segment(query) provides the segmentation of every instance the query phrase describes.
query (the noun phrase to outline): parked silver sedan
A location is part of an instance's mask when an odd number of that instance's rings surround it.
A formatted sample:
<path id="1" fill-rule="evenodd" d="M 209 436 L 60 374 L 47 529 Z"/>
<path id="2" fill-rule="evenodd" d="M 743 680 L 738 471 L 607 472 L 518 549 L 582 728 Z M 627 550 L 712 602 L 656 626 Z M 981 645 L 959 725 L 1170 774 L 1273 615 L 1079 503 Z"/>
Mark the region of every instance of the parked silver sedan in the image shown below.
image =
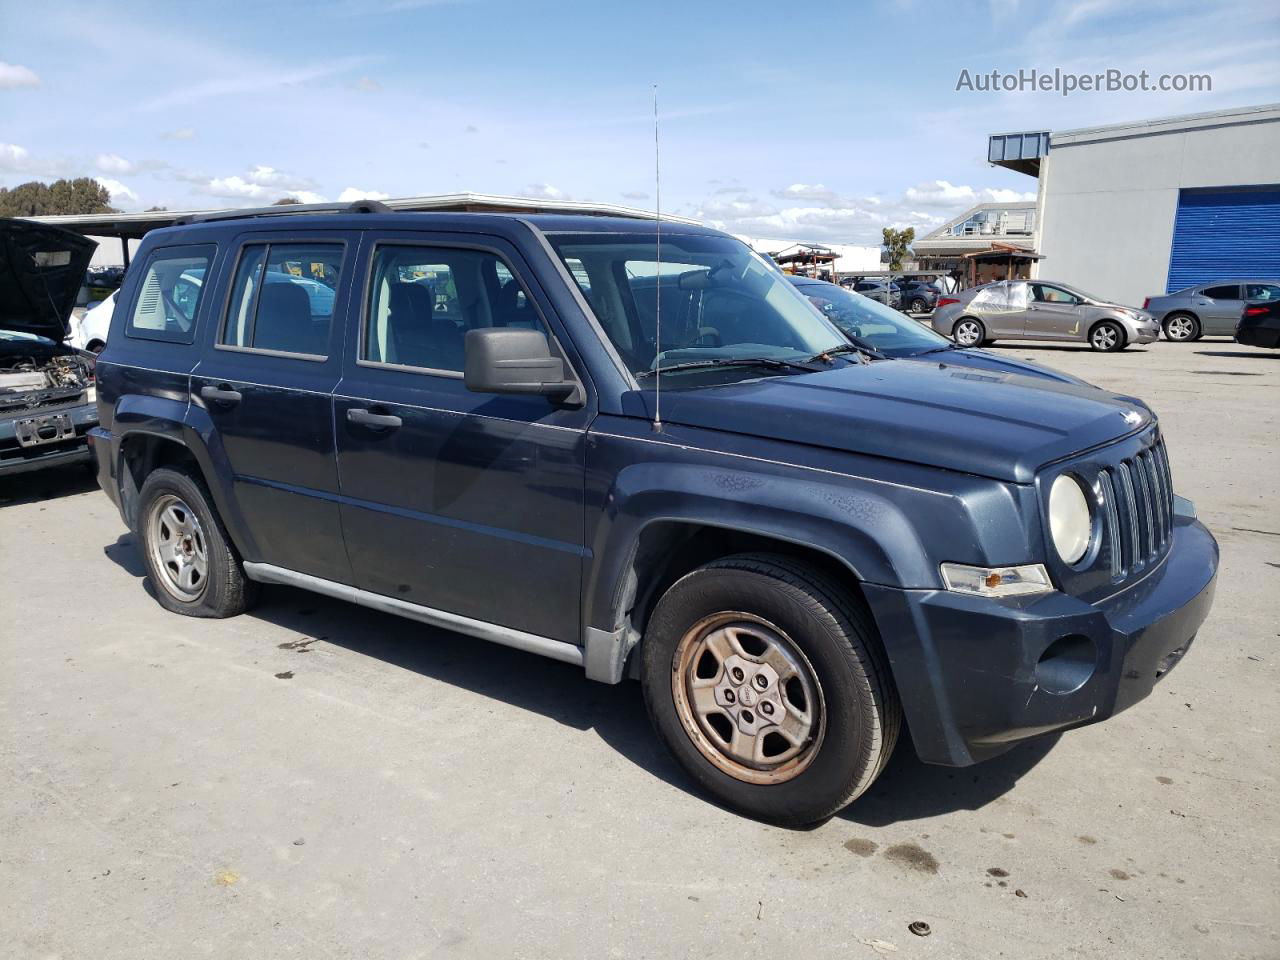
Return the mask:
<path id="1" fill-rule="evenodd" d="M 1221 280 L 1190 287 L 1161 296 L 1147 298 L 1144 306 L 1161 324 L 1167 339 L 1176 342 L 1195 341 L 1206 335 L 1233 336 L 1246 301 L 1274 301 L 1280 298 L 1280 280 L 1274 279 Z"/>
<path id="2" fill-rule="evenodd" d="M 1106 352 L 1121 350 L 1132 343 L 1148 343 L 1158 339 L 1160 328 L 1158 323 L 1145 311 L 1108 302 L 1061 283 L 1037 280 L 1015 280 L 990 283 L 940 298 L 932 319 L 934 329 L 963 346 L 971 346 L 1003 339 L 1020 339 L 1088 342 L 1093 349 Z"/>

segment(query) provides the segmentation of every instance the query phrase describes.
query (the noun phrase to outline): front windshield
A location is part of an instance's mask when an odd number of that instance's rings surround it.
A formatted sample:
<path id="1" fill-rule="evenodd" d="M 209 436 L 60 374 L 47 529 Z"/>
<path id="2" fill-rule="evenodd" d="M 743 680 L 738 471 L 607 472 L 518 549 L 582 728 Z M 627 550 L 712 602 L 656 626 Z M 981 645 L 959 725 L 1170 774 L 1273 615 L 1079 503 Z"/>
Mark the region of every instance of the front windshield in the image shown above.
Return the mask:
<path id="1" fill-rule="evenodd" d="M 624 363 L 637 376 L 683 364 L 755 359 L 801 361 L 843 345 L 844 337 L 812 309 L 776 266 L 733 237 L 663 232 L 660 259 L 653 234 L 553 234 L 549 238 Z M 661 343 L 656 342 L 659 295 L 661 299 Z M 760 371 L 737 367 L 737 376 L 758 376 Z M 672 387 L 682 379 L 673 373 Z"/>
<path id="2" fill-rule="evenodd" d="M 858 342 L 869 346 L 890 357 L 912 356 L 926 351 L 949 347 L 950 341 L 897 311 L 865 296 L 833 284 L 810 282 L 796 284 L 799 291 L 844 333 Z"/>

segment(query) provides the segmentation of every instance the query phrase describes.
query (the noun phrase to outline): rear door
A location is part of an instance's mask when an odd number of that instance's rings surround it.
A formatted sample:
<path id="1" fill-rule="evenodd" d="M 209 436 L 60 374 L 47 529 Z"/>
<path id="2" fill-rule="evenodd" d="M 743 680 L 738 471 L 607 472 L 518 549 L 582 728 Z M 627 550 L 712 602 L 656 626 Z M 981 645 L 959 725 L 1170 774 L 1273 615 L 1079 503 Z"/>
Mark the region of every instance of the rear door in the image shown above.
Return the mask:
<path id="1" fill-rule="evenodd" d="M 1029 293 L 1027 283 L 1020 281 L 1002 281 L 987 286 L 978 291 L 970 304 L 971 312 L 977 313 L 986 328 L 988 338 L 1021 338 L 1025 333 Z"/>
<path id="2" fill-rule="evenodd" d="M 1194 309 L 1201 318 L 1202 332 L 1209 335 L 1232 335 L 1242 313 L 1244 304 L 1240 284 L 1221 284 L 1203 288 L 1193 298 Z"/>
<path id="3" fill-rule="evenodd" d="M 358 587 L 458 615 L 572 643 L 580 643 L 580 600 L 584 545 L 585 432 L 594 402 L 571 407 L 540 396 L 505 396 L 468 392 L 463 381 L 464 340 L 467 330 L 491 326 L 515 326 L 551 332 L 572 368 L 582 369 L 527 265 L 512 245 L 497 237 L 392 231 L 367 238 L 359 269 L 364 285 L 352 307 L 362 319 L 351 333 L 334 407 L 345 537 Z"/>
<path id="4" fill-rule="evenodd" d="M 254 559 L 329 580 L 348 583 L 352 577 L 342 540 L 332 416 L 332 393 L 341 375 L 344 304 L 349 295 L 359 238 L 357 233 L 319 230 L 302 238 L 290 234 L 249 233 L 236 240 L 233 269 L 209 347 L 193 372 L 192 402 L 206 409 L 213 429 L 209 444 L 214 457 L 221 455 L 232 476 L 234 499 L 258 554 Z"/>

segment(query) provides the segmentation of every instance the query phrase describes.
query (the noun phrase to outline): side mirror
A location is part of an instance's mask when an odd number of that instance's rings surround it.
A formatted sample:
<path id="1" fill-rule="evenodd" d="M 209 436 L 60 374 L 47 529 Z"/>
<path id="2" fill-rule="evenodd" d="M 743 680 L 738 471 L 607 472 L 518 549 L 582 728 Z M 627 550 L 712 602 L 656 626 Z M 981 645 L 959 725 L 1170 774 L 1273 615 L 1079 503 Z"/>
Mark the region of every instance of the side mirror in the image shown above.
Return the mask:
<path id="1" fill-rule="evenodd" d="M 565 378 L 563 361 L 552 354 L 546 336 L 538 331 L 513 328 L 482 328 L 468 331 L 465 337 L 465 358 L 464 383 L 467 389 L 474 392 L 506 394 L 534 394 L 563 399 L 576 392 L 578 384 Z"/>

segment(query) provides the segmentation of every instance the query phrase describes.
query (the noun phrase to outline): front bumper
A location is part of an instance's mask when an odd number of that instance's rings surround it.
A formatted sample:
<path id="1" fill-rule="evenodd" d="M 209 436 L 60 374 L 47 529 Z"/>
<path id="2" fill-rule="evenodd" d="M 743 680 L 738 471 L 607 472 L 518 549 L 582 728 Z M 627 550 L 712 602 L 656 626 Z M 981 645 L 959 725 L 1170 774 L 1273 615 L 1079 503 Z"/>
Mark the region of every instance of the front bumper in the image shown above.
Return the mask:
<path id="1" fill-rule="evenodd" d="M 917 753 L 926 762 L 962 766 L 990 758 L 1031 737 L 1105 719 L 1145 698 L 1186 652 L 1211 608 L 1218 566 L 1218 546 L 1209 531 L 1192 517 L 1177 517 L 1170 550 L 1163 562 L 1142 580 L 1093 606 L 1063 593 L 1000 601 L 937 590 L 909 590 L 869 585 L 863 587 L 881 631 Z"/>
<path id="2" fill-rule="evenodd" d="M 87 443 L 87 432 L 99 423 L 95 403 L 81 404 L 70 406 L 37 407 L 17 412 L 7 412 L 0 422 L 0 476 L 8 476 L 35 470 L 89 460 L 92 455 Z M 65 414 L 70 418 L 76 435 L 58 442 L 26 447 L 20 445 L 17 434 L 17 420 L 48 414 Z"/>

